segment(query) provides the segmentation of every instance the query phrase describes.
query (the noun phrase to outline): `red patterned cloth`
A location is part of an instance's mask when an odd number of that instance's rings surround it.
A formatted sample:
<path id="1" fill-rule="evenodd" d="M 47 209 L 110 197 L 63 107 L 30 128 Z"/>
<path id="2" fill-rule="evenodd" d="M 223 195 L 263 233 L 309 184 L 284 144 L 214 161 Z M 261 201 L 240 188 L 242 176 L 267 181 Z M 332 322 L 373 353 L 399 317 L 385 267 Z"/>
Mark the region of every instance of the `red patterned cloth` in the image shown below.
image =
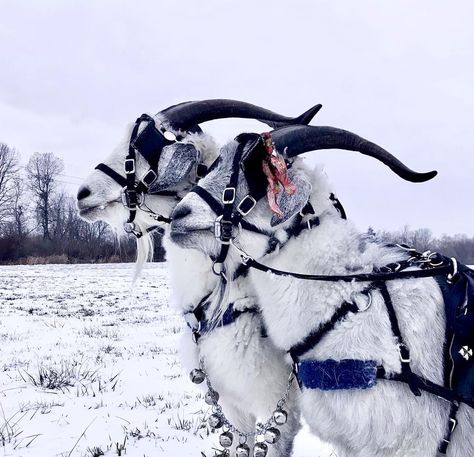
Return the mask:
<path id="1" fill-rule="evenodd" d="M 297 188 L 290 180 L 286 163 L 283 157 L 277 153 L 274 147 L 270 133 L 263 133 L 262 135 L 267 155 L 262 164 L 264 174 L 266 175 L 268 183 L 267 190 L 267 197 L 270 207 L 274 213 L 283 218 L 283 214 L 277 203 L 277 196 L 280 191 L 281 187 L 290 195 L 294 194 Z"/>

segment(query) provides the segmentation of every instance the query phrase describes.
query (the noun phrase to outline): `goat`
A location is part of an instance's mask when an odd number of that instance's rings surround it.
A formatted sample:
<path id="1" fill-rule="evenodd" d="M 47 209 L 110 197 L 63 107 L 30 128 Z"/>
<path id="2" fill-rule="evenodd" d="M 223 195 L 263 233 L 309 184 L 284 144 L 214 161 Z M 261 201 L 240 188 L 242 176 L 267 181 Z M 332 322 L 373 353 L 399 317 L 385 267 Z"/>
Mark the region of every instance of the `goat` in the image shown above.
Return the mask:
<path id="1" fill-rule="evenodd" d="M 151 251 L 150 237 L 146 235 L 147 230 L 156 224 L 156 215 L 168 218 L 175 205 L 191 188 L 197 180 L 197 165 L 201 164 L 208 168 L 218 156 L 218 150 L 213 139 L 201 131 L 197 124 L 213 119 L 228 117 L 245 117 L 260 120 L 272 126 L 294 123 L 308 123 L 322 106 L 316 106 L 297 118 L 288 118 L 249 104 L 228 100 L 209 100 L 200 102 L 189 102 L 171 107 L 153 117 L 153 126 L 158 125 L 161 132 L 151 133 L 157 135 L 171 133 L 181 141 L 167 145 L 160 151 L 153 151 L 157 168 L 157 176 L 140 204 L 143 211 L 137 210 L 134 222 L 141 237 L 137 239 L 139 251 L 138 260 L 143 264 Z M 198 349 L 191 341 L 188 334 L 182 352 L 193 367 L 198 366 L 200 358 L 205 358 L 208 363 L 207 369 L 221 395 L 224 408 L 237 427 L 243 430 L 254 430 L 257 419 L 254 412 L 261 416 L 270 415 L 272 407 L 285 389 L 289 368 L 268 338 L 262 338 L 261 317 L 251 313 L 243 313 L 234 324 L 211 331 L 201 338 Z M 137 138 L 148 134 L 144 133 L 152 121 L 128 127 L 124 140 L 98 169 L 91 174 L 78 191 L 78 206 L 82 217 L 90 222 L 101 219 L 118 228 L 127 219 L 130 210 L 122 205 L 123 182 L 114 173 L 121 175 L 135 126 Z M 167 246 L 167 256 L 175 305 L 182 314 L 193 310 L 199 301 L 216 287 L 217 278 L 207 275 L 208 262 L 206 257 L 197 252 L 184 258 L 175 246 Z M 299 416 L 296 405 L 288 420 L 287 433 L 272 451 L 275 457 L 289 455 L 293 440 L 299 426 Z M 255 300 L 245 289 L 245 279 L 241 278 L 241 292 L 238 288 L 229 298 L 237 311 L 257 306 Z M 138 154 L 133 167 L 137 176 L 145 175 L 151 162 Z M 183 271 L 188 271 L 192 267 L 192 279 L 184 284 L 180 280 Z M 212 316 L 213 309 L 211 305 L 207 311 Z"/>
<path id="2" fill-rule="evenodd" d="M 346 275 L 350 273 L 369 273 L 388 264 L 409 258 L 410 254 L 399 247 L 385 245 L 360 233 L 351 222 L 341 217 L 331 198 L 332 190 L 325 175 L 319 170 L 311 171 L 296 154 L 318 149 L 341 149 L 359 151 L 383 162 L 404 179 L 421 182 L 433 178 L 436 172 L 421 174 L 413 172 L 382 148 L 346 131 L 327 127 L 287 127 L 271 133 L 273 144 L 267 157 L 268 144 L 254 135 L 242 135 L 222 148 L 219 164 L 176 207 L 172 214 L 171 241 L 184 249 L 195 249 L 223 264 L 228 278 L 243 262 L 248 264 L 250 259 L 264 259 L 267 266 L 283 271 L 305 272 L 321 275 Z M 367 283 L 305 281 L 289 275 L 279 275 L 252 269 L 248 275 L 263 315 L 268 334 L 282 354 L 299 344 L 305 337 L 328 323 L 343 303 L 353 303 L 361 311 L 351 313 L 337 324 L 315 347 L 309 347 L 300 360 L 330 361 L 341 364 L 346 360 L 374 361 L 384 366 L 388 376 L 399 374 L 406 360 L 394 335 L 386 301 L 378 289 L 367 292 Z M 300 409 L 312 432 L 335 447 L 338 457 L 434 457 L 445 435 L 450 411 L 450 403 L 427 393 L 415 397 L 406 384 L 380 379 L 371 388 L 326 390 L 303 387 L 299 399 Z M 443 386 L 443 354 L 446 326 L 442 293 L 433 278 L 390 281 L 387 285 L 405 342 L 411 351 L 411 368 L 420 376 Z M 231 193 L 235 202 L 250 202 L 245 211 L 245 221 L 257 230 L 246 230 L 241 224 L 239 232 L 229 234 L 230 249 L 223 248 L 221 234 L 215 232 L 216 212 L 222 214 L 229 206 L 224 201 Z M 474 455 L 474 413 L 467 405 L 461 405 L 458 415 L 458 426 L 452 435 L 452 443 L 448 450 L 450 457 Z M 287 183 L 295 185 L 291 190 L 280 189 L 275 202 L 269 191 L 268 202 L 263 199 L 267 181 L 275 177 L 262 172 L 262 165 L 277 153 L 286 155 L 289 166 Z M 289 236 L 293 226 L 307 220 L 314 221 L 313 228 L 301 231 L 297 236 Z M 243 220 L 242 213 L 233 208 L 227 221 L 239 225 Z M 302 217 L 300 212 L 309 202 L 315 214 Z M 269 239 L 278 245 L 269 252 Z"/>

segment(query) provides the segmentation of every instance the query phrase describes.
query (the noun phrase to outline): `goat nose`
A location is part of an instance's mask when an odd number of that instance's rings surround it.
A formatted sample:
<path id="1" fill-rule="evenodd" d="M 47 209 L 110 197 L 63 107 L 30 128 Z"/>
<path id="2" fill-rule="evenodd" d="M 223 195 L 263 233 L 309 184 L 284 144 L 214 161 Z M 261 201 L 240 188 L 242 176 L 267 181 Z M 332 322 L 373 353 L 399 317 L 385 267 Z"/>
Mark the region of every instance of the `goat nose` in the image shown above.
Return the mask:
<path id="1" fill-rule="evenodd" d="M 179 219 L 183 219 L 191 213 L 191 208 L 190 208 L 186 206 L 178 206 L 173 212 L 171 216 L 172 220 L 175 221 Z"/>
<path id="2" fill-rule="evenodd" d="M 86 187 L 83 187 L 79 189 L 77 196 L 77 200 L 81 200 L 84 199 L 90 195 L 91 193 L 90 189 Z"/>

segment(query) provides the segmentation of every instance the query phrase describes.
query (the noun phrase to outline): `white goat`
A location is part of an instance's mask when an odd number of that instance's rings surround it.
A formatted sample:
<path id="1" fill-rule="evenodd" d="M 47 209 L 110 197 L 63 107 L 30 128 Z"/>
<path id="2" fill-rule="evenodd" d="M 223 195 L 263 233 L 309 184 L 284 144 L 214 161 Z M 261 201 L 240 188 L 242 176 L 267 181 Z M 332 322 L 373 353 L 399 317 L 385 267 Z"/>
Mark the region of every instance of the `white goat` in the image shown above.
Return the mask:
<path id="1" fill-rule="evenodd" d="M 268 237 L 244 229 L 233 243 L 225 261 L 225 269 L 229 277 L 241 263 L 242 250 L 256 259 L 263 259 L 266 265 L 280 270 L 325 275 L 346 275 L 352 273 L 370 273 L 376 268 L 408 258 L 408 254 L 399 248 L 386 246 L 359 233 L 351 223 L 341 218 L 329 196 L 332 192 L 322 171 L 310 171 L 299 159 L 295 159 L 289 171 L 290 180 L 297 185 L 298 191 L 292 196 L 280 191 L 278 202 L 284 217 L 273 214 L 267 201 L 260 200 L 245 220 L 280 241 L 280 248 L 268 255 Z M 330 320 L 343 302 L 355 302 L 362 311 L 348 315 L 314 347 L 302 356 L 301 360 L 350 360 L 373 361 L 384 366 L 389 375 L 402 372 L 400 350 L 395 339 L 385 302 L 378 290 L 371 291 L 371 306 L 367 307 L 367 283 L 306 281 L 289 276 L 280 276 L 252 269 L 249 274 L 270 337 L 283 353 L 302 341 L 307 335 Z M 299 400 L 303 416 L 315 434 L 334 445 L 338 457 L 435 457 L 438 445 L 446 435 L 450 403 L 425 392 L 415 397 L 406 384 L 380 379 L 373 388 L 353 390 L 323 390 L 303 388 Z M 428 278 L 391 281 L 387 283 L 405 342 L 411 351 L 411 367 L 415 373 L 443 386 L 443 347 L 445 340 L 445 318 L 442 294 L 435 280 Z M 435 173 L 420 175 L 412 172 L 382 149 L 348 132 L 324 127 L 295 127 L 281 130 L 280 136 L 272 134 L 278 151 L 293 156 L 309 150 L 334 148 L 355 150 L 379 159 L 404 178 L 420 181 L 431 178 Z M 223 249 L 213 233 L 216 214 L 199 193 L 188 194 L 177 206 L 172 216 L 171 240 L 182 248 L 195 249 L 215 258 Z M 235 158 L 244 144 L 243 157 L 252 155 L 252 147 L 246 138 L 230 143 L 223 148 L 219 165 L 198 183 L 204 192 L 219 202 L 232 174 L 236 171 Z M 474 413 L 467 405 L 461 405 L 458 415 L 458 426 L 453 433 L 448 455 L 454 457 L 474 456 Z M 287 229 L 293 226 L 299 212 L 309 201 L 319 219 L 319 225 L 289 239 Z M 247 181 L 245 161 L 240 160 L 235 202 L 242 201 L 258 183 Z"/>
<path id="2" fill-rule="evenodd" d="M 257 417 L 268 417 L 285 389 L 290 368 L 284 360 L 281 353 L 268 338 L 263 338 L 261 317 L 251 313 L 244 313 L 231 325 L 216 329 L 202 336 L 197 347 L 191 340 L 190 335 L 186 335 L 186 347 L 182 352 L 191 369 L 197 367 L 201 357 L 207 361 L 206 367 L 214 383 L 215 389 L 220 393 L 225 412 L 240 430 L 254 431 Z M 294 120 L 251 105 L 228 100 L 209 100 L 201 102 L 190 102 L 172 107 L 153 117 L 156 125 L 162 125 L 167 131 L 181 137 L 180 142 L 165 146 L 162 151 L 155 151 L 160 157 L 157 169 L 157 178 L 152 185 L 134 219 L 138 233 L 145 233 L 148 228 L 156 225 L 156 214 L 168 217 L 179 199 L 183 197 L 197 181 L 196 164 L 202 164 L 209 167 L 218 156 L 218 149 L 210 136 L 201 132 L 196 125 L 209 120 L 226 117 L 245 117 L 258 119 L 273 126 L 288 123 L 308 123 L 319 109 L 318 105 Z M 82 217 L 91 222 L 101 219 L 114 226 L 121 226 L 129 215 L 129 209 L 122 205 L 122 185 L 112 172 L 122 174 L 134 126 L 130 126 L 123 141 L 104 163 L 108 172 L 102 168 L 93 172 L 80 188 L 78 194 L 78 206 Z M 168 256 L 174 301 L 180 313 L 186 313 L 194 309 L 201 299 L 216 287 L 217 277 L 207 274 L 210 266 L 206 257 L 198 252 L 184 258 L 175 247 L 169 246 Z M 290 455 L 293 441 L 299 426 L 298 409 L 293 405 L 284 436 L 270 452 L 274 457 Z M 245 289 L 245 278 L 241 278 L 241 289 L 236 289 L 228 298 L 237 311 L 256 306 L 255 300 Z M 150 236 L 144 235 L 138 239 L 139 263 L 145 261 L 151 251 Z M 142 177 L 151 166 L 139 153 L 135 161 L 135 174 Z M 185 270 L 193 278 L 184 283 L 180 281 Z M 214 309 L 212 303 L 206 311 L 206 318 L 212 317 Z M 143 132 L 148 123 L 144 122 L 138 127 L 137 136 Z M 174 191 L 175 195 L 164 194 L 162 190 Z"/>

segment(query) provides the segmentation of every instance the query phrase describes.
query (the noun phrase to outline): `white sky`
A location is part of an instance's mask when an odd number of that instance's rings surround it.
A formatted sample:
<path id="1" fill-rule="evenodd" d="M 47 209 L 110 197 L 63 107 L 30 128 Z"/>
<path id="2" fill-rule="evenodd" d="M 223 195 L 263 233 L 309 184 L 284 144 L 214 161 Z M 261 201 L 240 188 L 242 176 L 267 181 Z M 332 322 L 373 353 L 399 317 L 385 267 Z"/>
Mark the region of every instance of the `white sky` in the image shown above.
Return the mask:
<path id="1" fill-rule="evenodd" d="M 474 2 L 470 0 L 451 2 L 436 0 L 400 0 L 393 2 L 374 0 L 309 1 L 247 0 L 115 1 L 0 1 L 0 140 L 18 148 L 25 161 L 34 151 L 53 152 L 64 159 L 66 166 L 64 181 L 78 183 L 122 138 L 125 126 L 143 112 L 156 112 L 178 101 L 209 98 L 238 98 L 293 116 L 320 101 L 324 106 L 314 123 L 348 129 L 387 148 L 409 166 L 420 171 L 435 169 L 441 174 L 432 182 L 418 185 L 405 183 L 372 159 L 353 153 L 332 151 L 311 153 L 311 161 L 324 164 L 347 211 L 360 227 L 398 228 L 407 223 L 413 227 L 428 226 L 437 234 L 463 232 L 474 236 L 472 177 L 474 173 L 473 121 L 474 117 Z M 261 129 L 260 125 L 246 121 L 218 121 L 204 126 L 222 142 L 235 136 L 239 131 Z"/>

